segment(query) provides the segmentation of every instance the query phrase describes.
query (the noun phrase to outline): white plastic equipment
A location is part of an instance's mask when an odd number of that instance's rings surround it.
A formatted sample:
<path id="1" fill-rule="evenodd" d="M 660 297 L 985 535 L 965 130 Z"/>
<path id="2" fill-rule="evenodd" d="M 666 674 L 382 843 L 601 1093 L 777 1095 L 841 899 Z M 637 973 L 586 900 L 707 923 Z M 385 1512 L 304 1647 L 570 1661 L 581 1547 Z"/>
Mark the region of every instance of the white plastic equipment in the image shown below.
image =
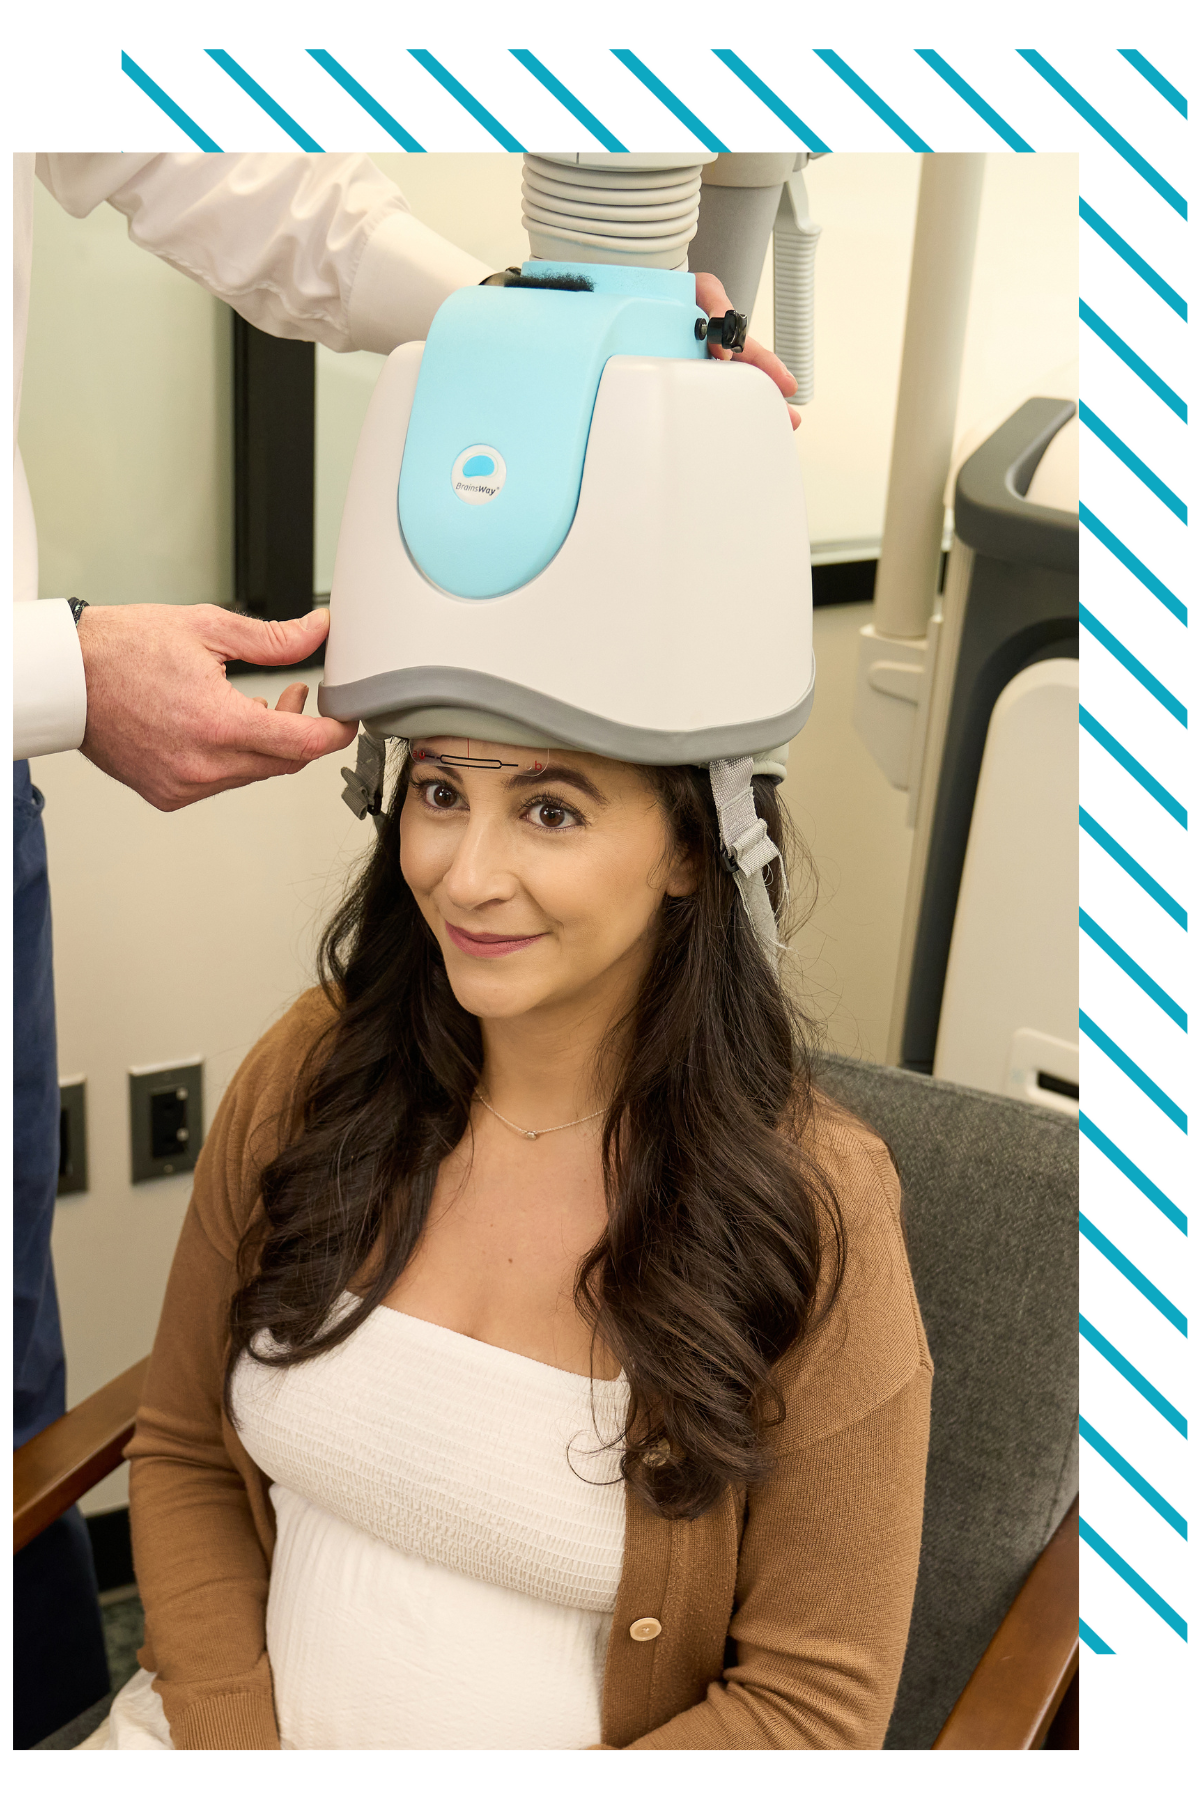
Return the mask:
<path id="1" fill-rule="evenodd" d="M 371 401 L 354 462 L 337 553 L 324 687 L 340 695 L 339 712 L 370 719 L 376 732 L 403 735 L 437 730 L 436 706 L 493 715 L 471 734 L 496 740 L 498 719 L 521 725 L 517 742 L 545 741 L 661 765 L 768 750 L 794 737 L 811 707 L 814 676 L 809 575 L 803 490 L 786 413 L 767 378 L 729 363 L 615 356 L 605 366 L 595 403 L 575 520 L 559 552 L 530 583 L 493 601 L 469 603 L 440 590 L 416 567 L 397 523 L 396 494 L 423 345 L 410 343 L 391 353 Z M 707 477 L 720 466 L 717 497 Z"/>
<path id="2" fill-rule="evenodd" d="M 946 974 L 933 1070 L 935 1076 L 993 1092 L 1006 1093 L 1075 1114 L 1079 1079 L 1077 962 L 1071 948 L 1078 908 L 1077 779 L 1079 661 L 1055 657 L 1026 667 L 1004 688 L 992 712 L 975 797 Z"/>

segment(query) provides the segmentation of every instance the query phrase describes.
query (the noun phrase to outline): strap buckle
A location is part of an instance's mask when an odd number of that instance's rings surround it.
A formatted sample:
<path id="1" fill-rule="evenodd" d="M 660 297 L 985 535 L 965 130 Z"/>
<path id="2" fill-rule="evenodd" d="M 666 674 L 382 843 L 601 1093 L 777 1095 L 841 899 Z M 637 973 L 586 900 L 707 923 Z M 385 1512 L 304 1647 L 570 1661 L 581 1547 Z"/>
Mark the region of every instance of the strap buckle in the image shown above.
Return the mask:
<path id="1" fill-rule="evenodd" d="M 722 856 L 729 873 L 753 873 L 768 860 L 770 856 L 753 857 L 752 853 L 768 838 L 768 829 L 765 821 L 757 816 L 753 822 L 728 848 L 722 847 Z M 776 854 L 772 844 L 771 855 Z"/>

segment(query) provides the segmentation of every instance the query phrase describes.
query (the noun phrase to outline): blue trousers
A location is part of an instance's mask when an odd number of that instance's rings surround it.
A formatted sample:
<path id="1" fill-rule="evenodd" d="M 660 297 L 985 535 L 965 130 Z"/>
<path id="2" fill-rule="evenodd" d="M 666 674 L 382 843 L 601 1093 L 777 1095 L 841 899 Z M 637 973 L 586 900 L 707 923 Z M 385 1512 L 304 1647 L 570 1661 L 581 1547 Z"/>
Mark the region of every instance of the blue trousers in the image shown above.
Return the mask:
<path id="1" fill-rule="evenodd" d="M 32 787 L 28 762 L 14 763 L 14 1101 L 13 1124 L 14 1280 L 14 1448 L 58 1418 L 65 1409 L 65 1362 L 50 1245 L 60 1156 L 58 1083 L 49 888 L 40 791 Z M 72 1509 L 14 1557 L 14 1747 L 29 1748 L 107 1693 L 109 1682 L 90 1541 L 79 1511 Z"/>
<path id="2" fill-rule="evenodd" d="M 14 1315 L 14 1449 L 65 1411 L 65 1365 L 50 1245 L 59 1163 L 59 1100 L 54 1002 L 50 900 L 40 791 L 32 787 L 28 762 L 14 763 L 13 921 L 14 1035 L 13 1080 Z"/>

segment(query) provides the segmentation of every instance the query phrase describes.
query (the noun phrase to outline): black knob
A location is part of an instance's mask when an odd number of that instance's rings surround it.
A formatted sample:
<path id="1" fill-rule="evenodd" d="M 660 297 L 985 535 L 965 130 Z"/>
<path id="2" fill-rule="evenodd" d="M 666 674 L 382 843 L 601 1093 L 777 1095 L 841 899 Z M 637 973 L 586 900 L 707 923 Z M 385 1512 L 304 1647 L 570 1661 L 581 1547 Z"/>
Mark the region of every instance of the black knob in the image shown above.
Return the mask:
<path id="1" fill-rule="evenodd" d="M 735 353 L 744 351 L 748 325 L 748 316 L 731 309 L 722 316 L 716 316 L 709 319 L 705 335 L 710 345 L 718 345 Z"/>

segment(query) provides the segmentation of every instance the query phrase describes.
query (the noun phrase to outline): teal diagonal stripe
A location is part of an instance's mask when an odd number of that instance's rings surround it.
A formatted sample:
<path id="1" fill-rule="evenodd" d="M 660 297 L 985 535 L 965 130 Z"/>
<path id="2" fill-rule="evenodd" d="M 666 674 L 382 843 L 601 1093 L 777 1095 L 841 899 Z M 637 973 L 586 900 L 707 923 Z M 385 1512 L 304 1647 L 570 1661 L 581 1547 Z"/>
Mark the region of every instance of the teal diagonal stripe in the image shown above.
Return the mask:
<path id="1" fill-rule="evenodd" d="M 1184 1415 L 1125 1358 L 1081 1313 L 1079 1319 L 1081 1336 L 1184 1438 L 1188 1438 L 1188 1423 Z"/>
<path id="2" fill-rule="evenodd" d="M 1188 610 L 1183 602 L 1081 501 L 1079 507 L 1080 523 L 1157 599 L 1184 625 L 1188 623 Z"/>
<path id="3" fill-rule="evenodd" d="M 1081 1135 L 1089 1141 L 1184 1235 L 1188 1234 L 1187 1215 L 1086 1115 L 1080 1110 L 1078 1121 Z"/>
<path id="4" fill-rule="evenodd" d="M 1187 911 L 1081 806 L 1080 811 L 1080 827 L 1178 924 L 1186 931 L 1188 927 Z"/>
<path id="5" fill-rule="evenodd" d="M 1120 49 L 1118 53 L 1128 61 L 1159 93 L 1178 112 L 1186 119 L 1188 115 L 1188 104 L 1186 99 L 1160 71 L 1152 65 L 1144 55 L 1135 49 Z"/>
<path id="6" fill-rule="evenodd" d="M 1079 1014 L 1080 1029 L 1186 1136 L 1188 1128 L 1187 1115 L 1086 1013 L 1081 1010 Z"/>
<path id="7" fill-rule="evenodd" d="M 510 49 L 510 54 L 580 123 L 609 151 L 615 153 L 625 152 L 627 147 L 528 49 Z"/>
<path id="8" fill-rule="evenodd" d="M 1080 217 L 1139 277 L 1185 321 L 1189 314 L 1186 299 L 1169 285 L 1145 259 L 1101 217 L 1091 205 L 1081 197 L 1079 203 Z"/>
<path id="9" fill-rule="evenodd" d="M 1079 303 L 1080 320 L 1091 329 L 1169 409 L 1186 424 L 1188 416 L 1187 404 L 1116 332 L 1112 330 L 1082 298 Z"/>
<path id="10" fill-rule="evenodd" d="M 794 132 L 804 146 L 811 151 L 826 152 L 831 148 L 735 53 L 727 49 L 714 49 L 713 54 L 759 99 L 761 103 Z"/>
<path id="11" fill-rule="evenodd" d="M 309 48 L 308 53 L 328 75 L 374 119 L 402 149 L 409 152 L 421 152 L 423 147 L 353 76 L 324 49 Z"/>
<path id="12" fill-rule="evenodd" d="M 1032 153 L 1033 147 L 1016 132 L 975 89 L 968 84 L 939 53 L 931 49 L 917 49 L 915 53 L 981 118 L 1016 152 Z"/>
<path id="13" fill-rule="evenodd" d="M 1079 608 L 1080 624 L 1186 729 L 1188 716 L 1186 707 L 1086 607 L 1081 604 Z"/>
<path id="14" fill-rule="evenodd" d="M 1080 722 L 1084 729 L 1178 823 L 1187 829 L 1187 812 L 1180 802 L 1138 761 L 1118 741 L 1086 708 L 1079 706 Z"/>
<path id="15" fill-rule="evenodd" d="M 520 153 L 525 148 L 466 87 L 426 49 L 411 49 L 407 52 L 439 85 L 507 151 Z"/>
<path id="16" fill-rule="evenodd" d="M 1149 1585 L 1124 1558 L 1081 1517 L 1079 1527 L 1081 1539 L 1102 1558 L 1159 1617 L 1186 1642 L 1188 1635 L 1187 1623 L 1179 1613 Z"/>
<path id="17" fill-rule="evenodd" d="M 1079 1633 L 1081 1642 L 1095 1653 L 1100 1654 L 1115 1654 L 1110 1646 L 1080 1618 L 1079 1623 Z"/>
<path id="18" fill-rule="evenodd" d="M 1017 52 L 1122 158 L 1184 219 L 1188 218 L 1187 203 L 1183 196 L 1037 51 L 1019 48 Z"/>
<path id="19" fill-rule="evenodd" d="M 1086 912 L 1080 907 L 1079 918 L 1081 930 L 1106 953 L 1115 964 L 1185 1032 L 1188 1028 L 1187 1012 Z"/>
<path id="20" fill-rule="evenodd" d="M 1089 1141 L 1184 1235 L 1188 1234 L 1187 1215 L 1161 1190 L 1081 1109 L 1078 1120 L 1081 1135 Z"/>
<path id="21" fill-rule="evenodd" d="M 814 54 L 855 93 L 857 97 L 901 139 L 909 149 L 919 152 L 929 152 L 932 147 L 919 137 L 883 98 L 873 89 L 834 51 L 827 49 L 814 49 Z"/>
<path id="22" fill-rule="evenodd" d="M 320 152 L 322 147 L 253 77 L 224 50 L 210 48 L 205 52 L 239 88 L 250 98 L 303 150 L 309 152 Z"/>
<path id="23" fill-rule="evenodd" d="M 728 148 L 668 86 L 639 58 L 631 50 L 613 48 L 611 53 L 651 94 L 709 150 L 719 153 L 725 152 Z"/>
<path id="24" fill-rule="evenodd" d="M 1080 1232 L 1132 1286 L 1148 1300 L 1185 1338 L 1188 1334 L 1186 1317 L 1093 1223 L 1081 1212 L 1080 1217 Z"/>
<path id="25" fill-rule="evenodd" d="M 1188 510 L 1186 504 L 1086 403 L 1080 400 L 1078 410 L 1080 420 L 1182 523 L 1187 524 Z"/>
<path id="26" fill-rule="evenodd" d="M 1187 1520 L 1081 1415 L 1080 1422 L 1080 1438 L 1088 1444 L 1186 1541 L 1188 1535 Z"/>
<path id="27" fill-rule="evenodd" d="M 121 71 L 202 151 L 220 153 L 220 146 L 123 50 L 121 56 Z"/>

